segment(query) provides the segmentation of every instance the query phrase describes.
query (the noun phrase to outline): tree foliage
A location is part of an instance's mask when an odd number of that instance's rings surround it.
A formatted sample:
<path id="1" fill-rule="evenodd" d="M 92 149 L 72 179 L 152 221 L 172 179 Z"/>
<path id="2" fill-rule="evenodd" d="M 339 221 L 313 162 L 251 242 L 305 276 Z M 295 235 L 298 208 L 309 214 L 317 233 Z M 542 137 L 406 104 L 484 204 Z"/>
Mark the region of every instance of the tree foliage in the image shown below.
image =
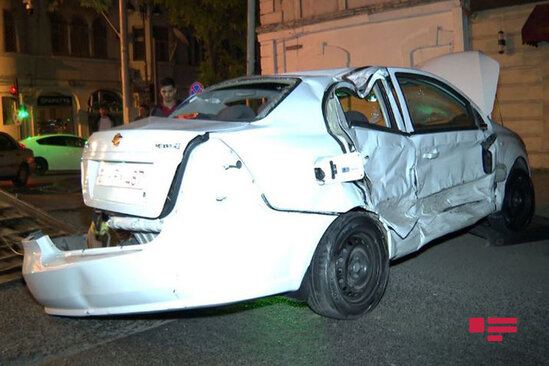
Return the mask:
<path id="1" fill-rule="evenodd" d="M 246 71 L 246 45 L 247 13 L 247 1 L 243 0 L 134 0 L 134 4 L 140 5 L 153 2 L 166 8 L 169 15 L 169 20 L 172 25 L 189 29 L 203 48 L 204 58 L 199 67 L 200 79 L 206 86 L 228 78 L 245 75 Z M 99 12 L 104 11 L 113 6 L 113 0 L 80 0 L 81 5 L 94 8 Z"/>
<path id="2" fill-rule="evenodd" d="M 156 0 L 155 2 L 167 7 L 171 24 L 191 29 L 195 38 L 203 45 L 205 59 L 200 65 L 200 78 L 203 83 L 208 85 L 229 78 L 243 75 L 247 72 L 245 59 L 246 51 L 246 40 L 247 2 L 243 0 Z"/>

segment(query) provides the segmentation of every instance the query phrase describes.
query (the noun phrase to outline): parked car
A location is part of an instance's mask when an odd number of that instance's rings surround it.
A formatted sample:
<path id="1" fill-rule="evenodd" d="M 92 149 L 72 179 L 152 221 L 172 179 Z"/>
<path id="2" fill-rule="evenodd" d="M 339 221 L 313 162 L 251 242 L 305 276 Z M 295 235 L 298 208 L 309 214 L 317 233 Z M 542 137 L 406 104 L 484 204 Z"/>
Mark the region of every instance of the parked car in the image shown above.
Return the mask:
<path id="1" fill-rule="evenodd" d="M 8 134 L 0 131 L 0 180 L 10 179 L 16 187 L 22 187 L 26 185 L 30 174 L 32 174 L 35 168 L 35 163 L 32 151 L 20 144 Z"/>
<path id="2" fill-rule="evenodd" d="M 77 136 L 69 134 L 48 134 L 38 136 L 28 137 L 20 142 L 33 151 L 36 163 L 36 174 L 42 175 L 47 171 L 57 171 L 80 170 L 81 159 L 83 150 L 87 140 Z"/>
<path id="3" fill-rule="evenodd" d="M 526 149 L 519 136 L 488 118 L 495 94 L 484 93 L 482 99 L 472 99 L 441 78 L 421 70 L 386 67 L 360 67 L 240 78 L 215 85 L 184 101 L 169 118 L 147 118 L 113 130 L 93 133 L 83 155 L 83 194 L 86 205 L 103 211 L 95 225 L 125 232 L 130 238 L 86 249 L 86 237 L 53 240 L 40 234 L 26 240 L 23 273 L 30 291 L 50 314 L 81 316 L 144 312 L 212 306 L 283 293 L 306 301 L 317 314 L 340 319 L 354 318 L 373 309 L 381 299 L 387 285 L 390 261 L 415 251 L 434 239 L 490 216 L 509 230 L 519 230 L 529 223 L 535 206 Z M 465 58 L 458 63 L 469 75 L 453 72 L 462 79 L 474 74 L 471 58 L 479 62 L 486 76 L 495 63 L 480 53 L 456 55 Z M 470 82 L 494 91 L 494 86 L 469 78 Z"/>

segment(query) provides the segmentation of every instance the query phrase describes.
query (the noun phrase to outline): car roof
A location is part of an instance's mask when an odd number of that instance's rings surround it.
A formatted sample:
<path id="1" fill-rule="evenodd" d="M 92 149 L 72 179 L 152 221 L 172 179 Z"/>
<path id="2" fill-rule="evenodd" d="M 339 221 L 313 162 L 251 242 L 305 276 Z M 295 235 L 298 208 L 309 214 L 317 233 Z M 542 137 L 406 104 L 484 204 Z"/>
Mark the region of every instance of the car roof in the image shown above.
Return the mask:
<path id="1" fill-rule="evenodd" d="M 339 78 L 357 68 L 334 68 L 332 69 L 326 69 L 312 70 L 300 71 L 290 72 L 278 74 L 279 75 L 284 75 L 302 77 L 316 77 Z"/>
<path id="2" fill-rule="evenodd" d="M 35 140 L 50 137 L 54 136 L 69 137 L 74 137 L 84 139 L 86 138 L 78 136 L 77 135 L 69 134 L 45 134 L 43 135 L 29 136 L 22 140 L 31 140 L 31 139 Z"/>

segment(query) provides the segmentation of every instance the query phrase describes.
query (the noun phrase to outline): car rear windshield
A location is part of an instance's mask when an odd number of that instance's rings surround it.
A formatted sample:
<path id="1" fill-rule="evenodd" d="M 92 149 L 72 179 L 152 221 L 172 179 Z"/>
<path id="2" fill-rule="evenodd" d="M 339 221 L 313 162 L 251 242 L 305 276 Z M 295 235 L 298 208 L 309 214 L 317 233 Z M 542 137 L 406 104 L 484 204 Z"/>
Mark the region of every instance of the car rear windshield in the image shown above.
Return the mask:
<path id="1" fill-rule="evenodd" d="M 219 121 L 246 121 L 250 122 L 265 117 L 293 88 L 297 84 L 297 79 L 274 79 L 263 80 L 248 80 L 228 82 L 206 89 L 201 93 L 189 98 L 178 107 L 169 117 L 180 119 L 209 119 Z"/>

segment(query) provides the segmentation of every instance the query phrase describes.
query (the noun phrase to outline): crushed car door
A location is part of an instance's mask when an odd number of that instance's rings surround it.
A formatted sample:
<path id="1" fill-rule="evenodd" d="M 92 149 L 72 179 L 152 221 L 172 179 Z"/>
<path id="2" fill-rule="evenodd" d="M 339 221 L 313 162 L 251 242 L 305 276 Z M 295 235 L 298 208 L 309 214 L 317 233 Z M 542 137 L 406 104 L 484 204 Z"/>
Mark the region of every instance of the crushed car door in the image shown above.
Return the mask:
<path id="1" fill-rule="evenodd" d="M 417 220 L 415 212 L 416 196 L 414 180 L 415 147 L 401 130 L 403 123 L 394 97 L 388 93 L 387 72 L 386 68 L 368 68 L 356 70 L 344 77 L 348 82 L 334 85 L 333 94 L 341 114 L 341 128 L 346 131 L 362 159 L 365 177 L 358 183 L 365 192 L 365 207 L 369 210 L 377 213 L 383 221 L 403 238 L 411 232 Z"/>
<path id="2" fill-rule="evenodd" d="M 493 191 L 494 174 L 491 160 L 487 161 L 487 154 L 493 142 L 493 136 L 480 119 L 467 99 L 451 87 L 429 76 L 408 70 L 390 69 L 391 77 L 402 108 L 405 120 L 411 133 L 410 137 L 416 148 L 416 160 L 418 209 L 420 224 L 426 237 L 433 237 L 473 223 L 490 213 L 494 207 Z"/>

